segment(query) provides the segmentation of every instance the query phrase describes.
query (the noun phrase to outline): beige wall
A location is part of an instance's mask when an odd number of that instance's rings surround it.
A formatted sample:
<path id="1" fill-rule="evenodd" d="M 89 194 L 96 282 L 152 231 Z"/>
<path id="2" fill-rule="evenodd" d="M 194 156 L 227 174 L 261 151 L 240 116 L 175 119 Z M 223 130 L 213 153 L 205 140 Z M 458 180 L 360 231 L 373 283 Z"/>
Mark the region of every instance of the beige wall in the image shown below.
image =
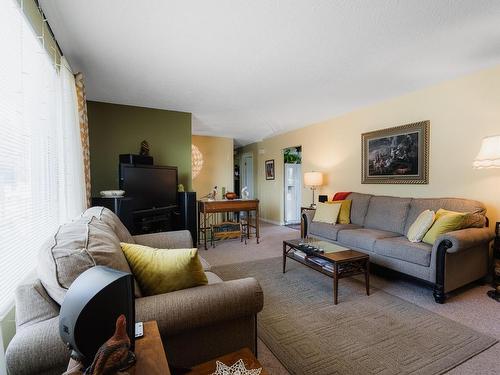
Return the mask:
<path id="1" fill-rule="evenodd" d="M 264 174 L 264 161 L 268 159 L 282 160 L 282 149 L 291 146 L 302 145 L 303 172 L 314 170 L 325 172 L 326 184 L 319 192 L 330 196 L 337 191 L 354 191 L 378 194 L 419 197 L 462 197 L 480 200 L 487 205 L 491 222 L 500 221 L 500 169 L 474 170 L 471 165 L 479 149 L 481 140 L 484 136 L 500 134 L 500 70 L 499 66 L 376 104 L 321 123 L 315 124 L 244 147 L 243 151 L 253 151 L 257 166 L 258 197 L 261 201 L 261 214 L 263 218 L 276 222 L 283 222 L 283 163 L 276 162 L 276 180 L 266 182 Z M 361 184 L 361 133 L 414 122 L 430 119 L 430 183 L 426 185 L 387 185 Z M 310 204 L 312 194 L 309 189 L 303 189 L 302 204 Z"/>
<path id="2" fill-rule="evenodd" d="M 226 188 L 226 192 L 233 191 L 233 174 L 234 170 L 233 147 L 233 139 L 221 137 L 200 136 L 192 135 L 192 143 L 198 147 L 203 156 L 204 163 L 200 174 L 192 180 L 193 190 L 197 192 L 197 198 L 201 197 L 210 192 L 216 184 L 219 188 L 219 195 L 223 186 Z"/>

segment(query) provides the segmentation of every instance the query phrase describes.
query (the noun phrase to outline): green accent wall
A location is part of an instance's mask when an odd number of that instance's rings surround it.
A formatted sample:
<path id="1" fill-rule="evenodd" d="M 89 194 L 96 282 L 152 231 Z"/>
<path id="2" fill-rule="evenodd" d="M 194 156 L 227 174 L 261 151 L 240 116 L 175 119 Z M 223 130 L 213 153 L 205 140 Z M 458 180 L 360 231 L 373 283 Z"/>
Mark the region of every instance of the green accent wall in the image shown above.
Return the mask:
<path id="1" fill-rule="evenodd" d="M 150 148 L 150 154 L 154 159 L 156 165 L 178 166 L 179 183 L 182 183 L 187 191 L 192 190 L 191 163 L 191 113 L 171 111 L 99 102 L 87 101 L 88 110 L 92 196 L 98 196 L 100 191 L 119 188 L 118 175 L 119 154 L 138 154 L 140 149 L 140 143 L 144 140 L 148 141 Z"/>

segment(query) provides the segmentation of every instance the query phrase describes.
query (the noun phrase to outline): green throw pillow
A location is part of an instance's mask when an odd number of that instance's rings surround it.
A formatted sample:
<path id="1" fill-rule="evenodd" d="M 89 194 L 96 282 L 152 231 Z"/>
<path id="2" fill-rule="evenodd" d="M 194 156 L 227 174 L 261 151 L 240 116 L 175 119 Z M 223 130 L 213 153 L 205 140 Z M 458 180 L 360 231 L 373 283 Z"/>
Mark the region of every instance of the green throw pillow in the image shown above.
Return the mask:
<path id="1" fill-rule="evenodd" d="M 433 245 L 436 240 L 440 235 L 456 230 L 462 229 L 465 220 L 468 214 L 439 209 L 436 213 L 435 219 L 434 223 L 424 237 L 422 241 L 431 245 Z"/>
<path id="2" fill-rule="evenodd" d="M 208 282 L 201 263 L 198 257 L 197 249 L 158 249 L 136 244 L 121 243 L 122 249 L 126 257 L 132 271 L 144 295 L 155 295 L 207 284 Z"/>

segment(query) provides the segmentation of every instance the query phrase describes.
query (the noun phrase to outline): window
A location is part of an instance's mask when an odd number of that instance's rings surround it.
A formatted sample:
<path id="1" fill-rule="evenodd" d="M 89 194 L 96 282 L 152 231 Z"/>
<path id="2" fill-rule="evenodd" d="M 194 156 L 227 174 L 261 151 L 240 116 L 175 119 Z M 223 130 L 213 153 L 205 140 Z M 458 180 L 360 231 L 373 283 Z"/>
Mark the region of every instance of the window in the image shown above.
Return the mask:
<path id="1" fill-rule="evenodd" d="M 0 317 L 12 304 L 15 287 L 35 267 L 39 248 L 57 228 L 60 223 L 73 217 L 84 209 L 83 165 L 81 145 L 79 137 L 78 118 L 74 79 L 64 60 L 58 70 L 20 10 L 16 0 L 0 0 L 0 38 L 2 45 L 0 56 L 0 284 Z"/>

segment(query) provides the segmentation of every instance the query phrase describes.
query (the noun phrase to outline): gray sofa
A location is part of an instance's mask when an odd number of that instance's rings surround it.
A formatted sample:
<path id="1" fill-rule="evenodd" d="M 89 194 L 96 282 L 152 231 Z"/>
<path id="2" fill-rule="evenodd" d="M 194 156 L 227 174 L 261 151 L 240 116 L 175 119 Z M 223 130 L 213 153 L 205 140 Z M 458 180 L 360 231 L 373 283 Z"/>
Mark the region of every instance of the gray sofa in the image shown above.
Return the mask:
<path id="1" fill-rule="evenodd" d="M 189 367 L 246 346 L 256 352 L 256 314 L 263 308 L 263 294 L 257 280 L 250 278 L 224 282 L 210 270 L 210 265 L 202 259 L 208 281 L 206 285 L 159 295 L 136 298 L 136 321 L 156 320 L 162 337 L 169 364 L 178 367 Z M 9 375 L 32 374 L 60 374 L 65 371 L 69 358 L 69 352 L 60 339 L 58 330 L 60 305 L 53 299 L 59 299 L 59 291 L 47 287 L 47 266 L 40 259 L 38 274 L 18 287 L 16 293 L 16 319 L 17 331 L 6 352 L 7 367 Z M 98 265 L 103 254 L 113 251 L 115 256 L 122 251 L 115 251 L 121 240 L 159 248 L 192 248 L 192 240 L 189 231 L 169 232 L 132 237 L 116 216 L 107 209 L 93 207 L 71 223 L 72 232 L 61 227 L 47 246 L 42 247 L 41 258 L 46 248 L 52 250 L 61 244 L 59 253 L 51 252 L 52 257 L 57 258 L 62 250 L 67 251 L 68 246 L 76 247 L 81 239 L 86 245 L 85 252 L 92 247 L 95 251 L 92 256 Z M 97 237 L 96 228 L 106 233 Z M 64 285 L 61 275 L 59 284 Z M 66 252 L 63 259 L 68 257 Z"/>
<path id="2" fill-rule="evenodd" d="M 352 201 L 350 217 L 351 223 L 334 225 L 313 221 L 314 211 L 305 211 L 303 217 L 306 236 L 310 235 L 369 254 L 372 263 L 400 272 L 425 281 L 433 286 L 435 302 L 444 303 L 447 293 L 486 276 L 488 272 L 489 254 L 489 245 L 494 236 L 492 231 L 487 227 L 486 208 L 481 202 L 471 200 L 454 198 L 405 198 L 352 193 L 346 198 Z M 428 209 L 436 211 L 441 208 L 454 211 L 471 213 L 468 218 L 470 228 L 450 232 L 440 236 L 433 246 L 425 243 L 413 243 L 407 240 L 406 235 L 411 225 L 422 211 Z"/>

